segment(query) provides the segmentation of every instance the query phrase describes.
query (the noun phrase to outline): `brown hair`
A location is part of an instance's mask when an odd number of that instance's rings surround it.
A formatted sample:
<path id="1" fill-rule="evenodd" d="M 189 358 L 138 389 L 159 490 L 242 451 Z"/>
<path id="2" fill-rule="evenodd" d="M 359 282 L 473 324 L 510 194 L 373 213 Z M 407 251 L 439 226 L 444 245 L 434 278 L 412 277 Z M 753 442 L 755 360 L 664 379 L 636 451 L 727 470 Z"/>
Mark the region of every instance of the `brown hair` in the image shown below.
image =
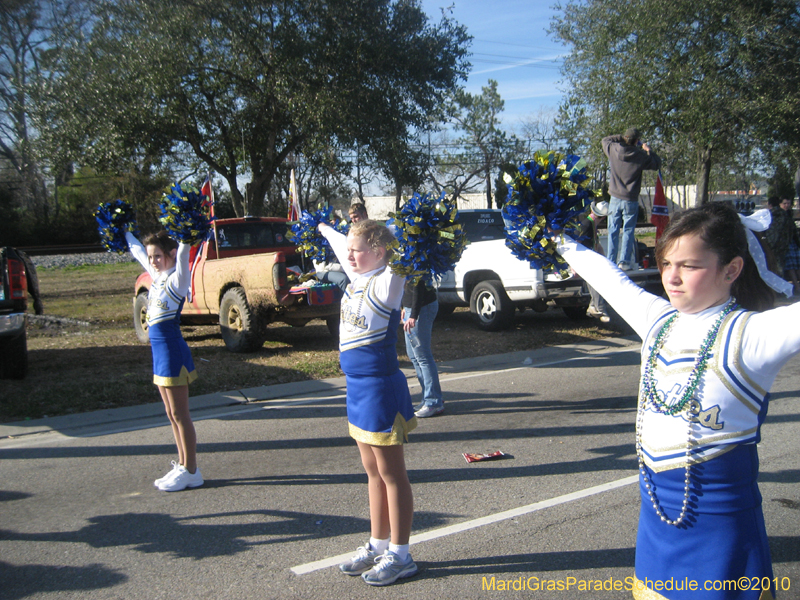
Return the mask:
<path id="1" fill-rule="evenodd" d="M 709 250 L 717 255 L 721 266 L 727 265 L 737 256 L 743 257 L 744 263 L 742 271 L 731 287 L 731 293 L 742 307 L 749 310 L 763 311 L 773 307 L 775 296 L 774 291 L 763 281 L 749 252 L 746 231 L 735 210 L 723 202 L 712 202 L 687 210 L 674 217 L 656 246 L 656 259 L 659 270 L 662 270 L 664 256 L 678 239 L 687 235 L 698 235 Z"/>
<path id="2" fill-rule="evenodd" d="M 353 212 L 357 212 L 367 217 L 367 210 L 365 204 L 362 202 L 353 202 L 349 208 L 348 214 L 352 214 Z"/>
<path id="3" fill-rule="evenodd" d="M 369 247 L 374 250 L 379 248 L 383 248 L 387 250 L 387 260 L 389 253 L 393 252 L 392 246 L 396 239 L 390 230 L 384 225 L 374 220 L 369 219 L 365 219 L 352 224 L 348 232 L 355 237 L 360 237 L 364 239 Z"/>
<path id="4" fill-rule="evenodd" d="M 163 230 L 157 233 L 149 234 L 143 241 L 143 246 L 154 246 L 160 248 L 164 254 L 168 255 L 179 246 L 176 241 L 169 237 L 167 231 Z"/>

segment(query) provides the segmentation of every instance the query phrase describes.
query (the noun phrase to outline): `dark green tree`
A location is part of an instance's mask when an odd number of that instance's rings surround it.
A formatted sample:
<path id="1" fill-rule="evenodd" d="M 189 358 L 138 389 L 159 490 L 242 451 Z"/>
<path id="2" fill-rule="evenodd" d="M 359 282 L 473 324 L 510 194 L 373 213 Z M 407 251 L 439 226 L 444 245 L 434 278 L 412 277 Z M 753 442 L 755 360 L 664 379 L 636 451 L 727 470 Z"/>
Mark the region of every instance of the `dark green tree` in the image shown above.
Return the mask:
<path id="1" fill-rule="evenodd" d="M 798 66 L 797 39 L 783 48 L 783 40 L 796 33 L 797 2 L 786 0 L 708 0 L 699 3 L 693 0 L 631 0 L 621 3 L 610 0 L 573 1 L 556 6 L 558 13 L 552 20 L 551 33 L 572 48 L 562 67 L 569 88 L 561 122 L 562 127 L 572 118 L 581 118 L 581 132 L 572 131 L 571 139 L 596 143 L 607 134 L 620 133 L 628 126 L 637 126 L 668 160 L 680 154 L 691 153 L 695 167 L 698 198 L 707 201 L 713 161 L 743 153 L 743 146 L 755 139 L 748 135 L 770 109 L 774 94 L 756 94 L 753 84 L 779 77 L 784 68 L 796 73 Z M 792 100 L 785 103 L 784 119 L 791 115 L 798 119 L 795 87 Z M 763 60 L 768 56 L 779 56 L 790 63 L 783 66 Z M 762 126 L 756 141 L 767 144 Z M 756 61 L 762 73 L 756 74 Z M 785 126 L 791 131 L 797 124 Z"/>
<path id="2" fill-rule="evenodd" d="M 237 212 L 259 214 L 280 165 L 293 153 L 330 144 L 386 148 L 386 140 L 408 140 L 411 131 L 426 124 L 427 118 L 466 74 L 468 37 L 464 28 L 443 15 L 438 24 L 429 23 L 417 0 L 173 0 L 99 0 L 87 41 L 79 40 L 60 64 L 62 77 L 52 91 L 49 118 L 61 128 L 53 143 L 81 149 L 81 159 L 94 166 L 113 167 L 136 157 L 190 152 L 227 180 Z M 241 177 L 249 178 L 247 207 L 238 186 Z"/>
<path id="3" fill-rule="evenodd" d="M 456 90 L 452 97 L 448 110 L 450 120 L 458 137 L 453 143 L 445 141 L 443 151 L 437 155 L 431 175 L 437 188 L 445 190 L 455 199 L 462 193 L 484 187 L 488 208 L 492 208 L 493 188 L 493 177 L 502 164 L 520 158 L 524 152 L 524 146 L 514 135 L 510 135 L 500 128 L 500 115 L 504 109 L 504 103 L 497 89 L 497 81 L 490 79 L 479 95 L 469 93 L 463 90 Z"/>
<path id="4" fill-rule="evenodd" d="M 26 228 L 37 226 L 46 231 L 57 218 L 59 207 L 48 194 L 47 179 L 49 175 L 59 178 L 61 165 L 53 165 L 38 148 L 40 127 L 35 118 L 40 90 L 47 87 L 55 74 L 47 68 L 52 56 L 59 51 L 65 35 L 80 27 L 83 3 L 79 0 L 3 0 L 0 4 L 0 157 L 13 175 L 4 177 L 9 183 L 19 210 L 24 211 Z"/>

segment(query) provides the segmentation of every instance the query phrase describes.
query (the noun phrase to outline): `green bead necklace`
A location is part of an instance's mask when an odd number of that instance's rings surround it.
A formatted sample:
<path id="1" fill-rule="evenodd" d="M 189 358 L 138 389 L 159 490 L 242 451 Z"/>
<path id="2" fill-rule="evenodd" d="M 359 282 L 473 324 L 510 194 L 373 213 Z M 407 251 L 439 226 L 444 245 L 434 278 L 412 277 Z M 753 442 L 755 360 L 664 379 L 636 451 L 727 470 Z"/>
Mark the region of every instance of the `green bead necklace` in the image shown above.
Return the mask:
<path id="1" fill-rule="evenodd" d="M 657 358 L 664 345 L 673 325 L 680 314 L 676 312 L 668 318 L 654 340 L 645 368 L 643 378 L 643 392 L 646 398 L 657 412 L 671 416 L 680 413 L 692 400 L 702 377 L 707 368 L 708 360 L 722 323 L 727 316 L 738 307 L 735 299 L 731 298 L 707 333 L 702 343 L 693 369 L 686 384 L 684 393 L 678 401 L 672 404 L 668 404 L 660 398 L 656 388 L 654 374 L 657 367 Z"/>
<path id="2" fill-rule="evenodd" d="M 687 443 L 685 454 L 684 497 L 680 513 L 674 520 L 667 517 L 660 505 L 656 496 L 654 486 L 649 477 L 645 466 L 643 444 L 643 419 L 648 402 L 656 411 L 670 416 L 681 412 L 692 401 L 701 377 L 705 371 L 710 353 L 724 318 L 739 306 L 732 297 L 708 332 L 701 346 L 699 354 L 683 395 L 679 401 L 672 405 L 668 405 L 658 397 L 653 374 L 657 365 L 657 357 L 679 313 L 677 312 L 668 319 L 657 335 L 650 352 L 643 378 L 643 390 L 637 408 L 636 431 L 636 448 L 639 470 L 650 501 L 660 521 L 672 526 L 681 526 L 689 510 L 691 484 L 692 419 L 687 417 Z"/>

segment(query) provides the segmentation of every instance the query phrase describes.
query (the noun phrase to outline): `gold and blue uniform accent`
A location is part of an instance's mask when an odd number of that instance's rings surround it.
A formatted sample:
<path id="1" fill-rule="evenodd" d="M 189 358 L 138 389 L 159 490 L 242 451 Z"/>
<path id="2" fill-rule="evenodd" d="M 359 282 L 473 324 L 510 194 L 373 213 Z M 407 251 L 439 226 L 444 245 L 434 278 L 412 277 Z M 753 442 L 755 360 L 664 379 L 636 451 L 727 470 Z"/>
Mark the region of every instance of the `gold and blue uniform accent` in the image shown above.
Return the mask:
<path id="1" fill-rule="evenodd" d="M 800 302 L 757 313 L 736 309 L 723 319 L 699 384 L 684 412 L 668 415 L 649 408 L 642 412 L 640 493 L 642 499 L 636 545 L 635 576 L 639 581 L 674 581 L 673 590 L 633 589 L 636 600 L 766 600 L 774 597 L 770 590 L 701 589 L 694 591 L 684 589 L 683 581 L 716 582 L 774 578 L 757 479 L 759 467 L 757 446 L 770 398 L 769 391 L 783 365 L 800 352 Z M 656 337 L 675 310 L 668 301 L 644 291 L 604 257 L 567 239 L 558 248 L 571 267 L 615 307 L 642 340 L 642 359 L 648 359 Z M 670 406 L 682 398 L 705 337 L 724 308 L 723 304 L 693 314 L 681 313 L 656 358 L 653 383 L 659 400 Z M 668 520 L 678 518 L 687 499 L 686 516 L 676 526 L 662 521 L 655 505 Z M 689 489 L 686 494 L 687 464 Z"/>
<path id="2" fill-rule="evenodd" d="M 397 334 L 401 316 L 400 305 L 402 297 L 403 279 L 384 268 L 366 274 L 353 276 L 342 301 L 340 324 L 340 362 L 347 384 L 346 402 L 350 436 L 360 442 L 377 446 L 400 445 L 408 440 L 408 434 L 417 424 L 405 375 L 400 371 L 396 348 Z"/>
<path id="3" fill-rule="evenodd" d="M 724 318 L 709 358 L 708 367 L 690 405 L 680 413 L 668 415 L 656 411 L 646 402 L 643 418 L 642 452 L 647 478 L 640 477 L 641 505 L 636 547 L 636 577 L 641 580 L 658 581 L 729 581 L 743 577 L 772 579 L 773 573 L 757 480 L 758 470 L 757 442 L 760 438 L 760 428 L 767 411 L 769 394 L 751 378 L 741 364 L 740 346 L 744 329 L 753 313 L 738 309 Z M 660 398 L 668 404 L 681 397 L 689 374 L 694 368 L 699 349 L 691 346 L 663 349 L 657 356 L 656 387 Z M 738 592 L 674 589 L 662 595 L 651 589 L 634 590 L 635 600 L 674 600 L 694 598 L 767 600 L 774 596 L 751 590 Z M 686 460 L 691 462 L 689 505 L 684 522 L 677 526 L 666 526 L 654 509 L 646 486 L 651 485 L 661 509 L 672 519 L 680 514 L 685 496 Z M 657 332 L 674 310 L 657 319 L 642 349 L 643 361 L 648 356 Z M 691 422 L 691 442 L 687 459 L 686 432 Z M 715 548 L 712 554 L 701 548 Z"/>
<path id="4" fill-rule="evenodd" d="M 684 467 L 686 463 L 686 432 L 688 420 L 692 422 L 692 439 L 691 460 L 692 464 L 705 462 L 728 452 L 737 444 L 760 442 L 760 428 L 767 413 L 769 394 L 749 376 L 743 367 L 738 350 L 744 329 L 753 313 L 738 309 L 727 316 L 723 322 L 709 358 L 708 368 L 688 409 L 674 415 L 666 415 L 655 410 L 649 403 L 644 404 L 642 449 L 644 461 L 649 468 L 657 472 Z M 683 394 L 687 379 L 694 366 L 699 349 L 692 347 L 673 350 L 664 347 L 658 355 L 655 375 L 657 392 L 662 401 L 671 404 Z M 671 311 L 657 320 L 642 348 L 643 362 L 647 359 L 656 334 Z M 645 393 L 644 387 L 640 387 L 640 395 Z"/>
<path id="5" fill-rule="evenodd" d="M 387 330 L 381 340 L 355 347 L 340 354 L 340 364 L 346 376 L 346 402 L 350 436 L 358 441 L 376 446 L 400 445 L 408 440 L 408 433 L 416 427 L 417 423 L 405 375 L 400 371 L 396 351 L 397 331 L 400 321 L 400 310 L 395 310 L 390 314 Z"/>
<path id="6" fill-rule="evenodd" d="M 133 235 L 127 234 L 126 238 L 133 255 L 151 276 L 153 280 L 148 294 L 148 331 L 153 358 L 154 384 L 166 387 L 187 385 L 197 379 L 197 375 L 190 350 L 180 332 L 180 315 L 185 299 L 184 286 L 188 292 L 188 264 L 189 246 L 180 243 L 176 258 L 176 268 L 159 274 L 149 264 L 146 249 Z M 184 277 L 187 281 L 180 281 Z"/>

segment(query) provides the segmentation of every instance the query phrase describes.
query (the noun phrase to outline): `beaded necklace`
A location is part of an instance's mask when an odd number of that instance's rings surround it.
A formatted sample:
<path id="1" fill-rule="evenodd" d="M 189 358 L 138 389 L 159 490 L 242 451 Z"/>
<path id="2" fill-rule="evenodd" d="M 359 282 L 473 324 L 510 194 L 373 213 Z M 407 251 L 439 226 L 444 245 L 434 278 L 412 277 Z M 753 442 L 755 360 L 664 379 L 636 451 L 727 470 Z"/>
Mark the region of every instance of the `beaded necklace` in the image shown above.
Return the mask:
<path id="1" fill-rule="evenodd" d="M 731 298 L 707 333 L 703 342 L 693 370 L 688 379 L 685 391 L 680 400 L 670 405 L 660 399 L 657 392 L 653 374 L 657 365 L 657 358 L 679 313 L 673 314 L 663 325 L 652 346 L 643 377 L 642 391 L 638 403 L 636 425 L 636 450 L 639 470 L 650 500 L 656 513 L 662 521 L 669 525 L 678 526 L 682 523 L 688 510 L 691 486 L 691 451 L 693 443 L 691 415 L 699 411 L 699 405 L 693 399 L 700 379 L 707 367 L 708 359 L 722 323 L 727 315 L 738 307 L 734 298 Z M 659 504 L 645 467 L 642 439 L 643 418 L 648 402 L 657 412 L 672 416 L 684 410 L 690 414 L 687 418 L 687 443 L 685 453 L 684 497 L 680 514 L 676 519 L 672 520 L 665 515 Z"/>
<path id="2" fill-rule="evenodd" d="M 360 320 L 364 297 L 368 294 L 370 286 L 377 275 L 378 275 L 384 271 L 382 270 L 377 273 L 373 274 L 368 280 L 360 296 L 355 316 L 348 319 L 345 323 L 345 330 L 349 332 L 355 331 L 356 327 L 355 322 L 356 324 Z"/>
<path id="3" fill-rule="evenodd" d="M 684 392 L 680 399 L 672 404 L 668 404 L 659 397 L 655 384 L 654 373 L 657 366 L 657 358 L 679 314 L 677 311 L 668 318 L 654 340 L 645 368 L 643 378 L 643 393 L 655 411 L 670 416 L 680 413 L 687 406 L 694 396 L 702 376 L 706 370 L 709 357 L 722 323 L 727 315 L 738 307 L 733 297 L 720 313 L 716 320 L 707 333 L 702 343 L 693 369 L 686 384 Z"/>

